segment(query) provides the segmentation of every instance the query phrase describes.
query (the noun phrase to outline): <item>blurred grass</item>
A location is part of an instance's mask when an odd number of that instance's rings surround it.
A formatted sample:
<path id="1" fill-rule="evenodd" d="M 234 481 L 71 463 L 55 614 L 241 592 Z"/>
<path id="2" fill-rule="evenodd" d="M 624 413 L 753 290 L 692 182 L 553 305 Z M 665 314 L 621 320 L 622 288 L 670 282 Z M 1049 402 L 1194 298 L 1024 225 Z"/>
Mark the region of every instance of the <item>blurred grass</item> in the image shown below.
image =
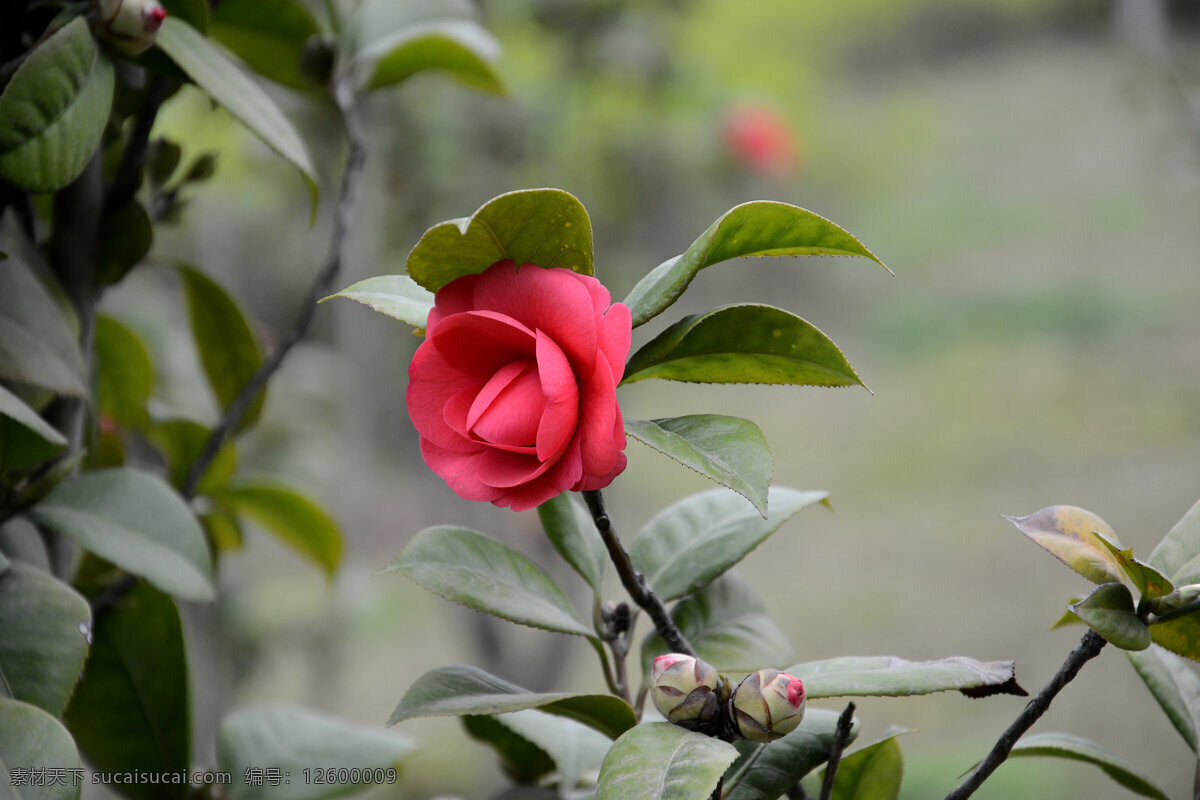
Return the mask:
<path id="1" fill-rule="evenodd" d="M 1036 692 L 1078 639 L 1079 629 L 1047 630 L 1087 585 L 998 518 L 1058 503 L 1080 504 L 1103 516 L 1142 557 L 1200 494 L 1200 328 L 1195 135 L 1173 111 L 1156 73 L 1127 55 L 1090 19 L 1065 36 L 1032 1 L 962 5 L 855 0 L 832 4 L 768 0 L 752 4 L 697 2 L 684 14 L 636 2 L 624 22 L 575 39 L 530 22 L 530 4 L 488 5 L 490 22 L 505 45 L 511 100 L 488 100 L 421 78 L 401 101 L 381 100 L 368 107 L 378 142 L 345 281 L 397 270 L 422 227 L 472 210 L 491 195 L 520 186 L 556 185 L 579 194 L 594 216 L 599 274 L 619 298 L 645 270 L 685 248 L 717 215 L 738 202 L 764 196 L 810 207 L 856 233 L 897 272 L 845 259 L 754 260 L 707 269 L 668 318 L 737 299 L 773 302 L 809 318 L 839 343 L 873 392 L 643 383 L 621 389 L 622 410 L 638 418 L 713 411 L 750 417 L 762 426 L 773 449 L 777 483 L 832 491 L 835 511 L 807 510 L 744 562 L 803 658 L 891 653 L 915 660 L 953 655 L 1016 660 L 1020 682 Z M 288 473 L 335 508 L 348 536 L 347 567 L 331 586 L 264 535 L 221 565 L 226 598 L 213 647 L 235 656 L 216 703 L 296 701 L 380 725 L 415 677 L 441 663 L 488 660 L 473 613 L 447 605 L 398 577 L 374 575 L 421 526 L 449 521 L 486 530 L 533 554 L 540 550 L 535 517 L 463 504 L 419 464 L 403 407 L 404 368 L 416 340 L 396 324 L 348 304 L 323 313 L 324 336 L 342 344 L 341 356 L 308 350 L 287 365 L 271 395 L 264 429 L 242 449 L 245 468 Z M 253 142 L 221 164 L 216 190 L 196 196 L 188 229 L 162 236 L 159 251 L 187 255 L 224 276 L 266 323 L 280 325 L 323 249 L 324 228 L 300 233 L 304 199 L 298 182 Z M 1086 734 L 1184 797 L 1193 779 L 1185 747 L 1117 651 L 1089 665 L 1037 728 Z M 1019 698 L 967 699 L 957 696 L 860 703 L 866 741 L 892 723 L 920 730 L 906 737 L 906 798 L 941 796 L 981 756 L 1024 704 Z M 395 797 L 426 797 L 448 791 L 479 797 L 498 779 L 492 758 L 448 719 L 401 725 L 423 743 Z M 787 117 L 805 157 L 802 171 L 775 179 L 744 173 L 721 150 L 720 117 L 727 105 L 747 98 L 771 104 Z M 660 507 L 707 483 L 631 441 L 629 469 L 607 493 L 621 530 L 630 534 Z M 124 286 L 116 305 L 155 334 L 167 395 L 203 415 L 183 338 L 160 285 Z M 1128 797 L 1095 770 L 1075 764 L 1030 760 L 1005 766 L 977 797 Z M 544 658 L 563 661 L 561 684 L 595 688 L 601 675 L 584 646 L 546 652 L 550 635 L 507 626 L 492 657 L 518 682 Z M 196 135 L 197 107 L 163 128 Z M 562 581 L 587 608 L 582 584 L 568 574 Z M 337 156 L 317 124 L 316 148 Z"/>

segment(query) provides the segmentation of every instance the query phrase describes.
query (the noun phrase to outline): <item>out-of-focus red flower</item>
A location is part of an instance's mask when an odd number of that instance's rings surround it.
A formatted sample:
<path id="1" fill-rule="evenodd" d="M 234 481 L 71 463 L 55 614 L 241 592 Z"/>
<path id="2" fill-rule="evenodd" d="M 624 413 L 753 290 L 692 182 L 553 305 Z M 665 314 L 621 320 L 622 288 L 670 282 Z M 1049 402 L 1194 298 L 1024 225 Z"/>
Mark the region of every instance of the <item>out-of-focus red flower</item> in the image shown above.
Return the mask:
<path id="1" fill-rule="evenodd" d="M 766 106 L 754 105 L 736 106 L 727 112 L 723 125 L 724 140 L 727 149 L 737 160 L 758 174 L 771 177 L 777 177 L 789 174 L 797 169 L 800 160 L 795 137 L 791 129 L 778 112 Z"/>

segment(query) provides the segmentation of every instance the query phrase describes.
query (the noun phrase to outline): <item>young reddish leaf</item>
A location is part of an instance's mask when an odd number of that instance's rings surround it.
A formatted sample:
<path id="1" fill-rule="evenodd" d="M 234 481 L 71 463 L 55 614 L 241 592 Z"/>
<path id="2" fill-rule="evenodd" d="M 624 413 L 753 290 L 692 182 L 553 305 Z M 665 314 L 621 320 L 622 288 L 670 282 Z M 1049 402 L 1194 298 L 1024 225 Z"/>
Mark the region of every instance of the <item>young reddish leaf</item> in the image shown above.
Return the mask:
<path id="1" fill-rule="evenodd" d="M 1072 506 L 1052 506 L 1025 517 L 1003 516 L 1032 540 L 1050 552 L 1072 569 L 1097 584 L 1122 581 L 1124 572 L 1118 559 L 1111 554 L 1096 532 L 1106 535 L 1114 543 L 1118 542 L 1116 535 L 1108 524 L 1091 512 Z"/>

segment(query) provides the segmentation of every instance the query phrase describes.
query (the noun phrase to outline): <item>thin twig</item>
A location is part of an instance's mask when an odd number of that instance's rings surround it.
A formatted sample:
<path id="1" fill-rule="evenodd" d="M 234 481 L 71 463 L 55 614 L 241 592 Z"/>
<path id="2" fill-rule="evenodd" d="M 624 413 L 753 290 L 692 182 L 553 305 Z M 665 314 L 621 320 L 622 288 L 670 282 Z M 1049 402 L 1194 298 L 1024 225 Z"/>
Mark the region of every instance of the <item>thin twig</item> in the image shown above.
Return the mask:
<path id="1" fill-rule="evenodd" d="M 673 651 L 695 656 L 696 652 L 674 623 L 662 602 L 650 587 L 643 574 L 636 569 L 612 527 L 611 521 L 606 512 L 603 497 L 599 490 L 581 492 L 625 589 L 636 604 L 647 612 L 659 634 Z"/>
<path id="2" fill-rule="evenodd" d="M 1075 677 L 1086 662 L 1098 655 L 1107 642 L 1101 635 L 1089 629 L 1080 642 L 1070 653 L 1050 682 L 1030 700 L 1023 711 L 998 740 L 987 756 L 958 787 L 946 796 L 944 800 L 964 800 L 972 795 L 983 783 L 1007 758 L 1012 748 L 1026 731 L 1046 712 L 1055 696 Z"/>
<path id="3" fill-rule="evenodd" d="M 849 742 L 852 729 L 855 704 L 851 701 L 839 716 L 830 748 L 829 756 L 821 789 L 819 800 L 831 800 L 834 784 L 842 753 Z"/>
<path id="4" fill-rule="evenodd" d="M 204 448 L 191 466 L 181 491 L 185 498 L 193 498 L 206 470 L 232 432 L 242 420 L 255 399 L 278 369 L 293 346 L 303 339 L 312 323 L 318 301 L 328 293 L 340 269 L 344 250 L 366 158 L 365 138 L 357 112 L 351 74 L 343 72 L 335 76 L 330 85 L 331 95 L 340 114 L 347 136 L 349 148 L 338 197 L 328 253 L 324 264 L 315 278 L 293 324 L 271 355 L 260 366 L 226 410 L 206 441 Z"/>
<path id="5" fill-rule="evenodd" d="M 160 108 L 170 94 L 173 83 L 167 78 L 157 75 L 150 79 L 143 101 L 137 112 L 132 130 L 123 152 L 113 180 L 107 189 L 104 200 L 104 209 L 109 211 L 119 208 L 133 197 L 137 189 L 139 176 L 144 166 L 149 144 L 150 134 Z"/>

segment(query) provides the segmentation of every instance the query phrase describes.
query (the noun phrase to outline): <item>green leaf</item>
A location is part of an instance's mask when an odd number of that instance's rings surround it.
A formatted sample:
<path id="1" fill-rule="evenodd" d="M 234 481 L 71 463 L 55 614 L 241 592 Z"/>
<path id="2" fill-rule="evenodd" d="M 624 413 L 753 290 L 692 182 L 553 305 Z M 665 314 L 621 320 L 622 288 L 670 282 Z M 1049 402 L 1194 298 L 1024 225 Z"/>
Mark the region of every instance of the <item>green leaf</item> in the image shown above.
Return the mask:
<path id="1" fill-rule="evenodd" d="M 1135 669 L 1172 723 L 1194 753 L 1200 756 L 1200 677 L 1186 661 L 1158 646 L 1154 645 L 1140 652 L 1127 651 L 1127 655 Z"/>
<path id="2" fill-rule="evenodd" d="M 99 146 L 113 100 L 114 74 L 112 63 L 95 42 L 83 17 L 77 17 L 39 44 L 18 68 L 0 96 L 0 177 L 28 192 L 41 193 L 54 191 L 65 186 L 80 174 Z"/>
<path id="3" fill-rule="evenodd" d="M 705 586 L 743 558 L 801 509 L 826 499 L 829 493 L 774 487 L 769 492 L 770 516 L 765 520 L 743 497 L 723 489 L 713 489 L 690 496 L 668 507 L 653 518 L 635 535 L 630 544 L 630 553 L 633 563 L 644 575 L 661 600 L 668 602 Z"/>
<path id="4" fill-rule="evenodd" d="M 473 21 L 462 19 L 444 19 L 407 26 L 366 46 L 356 57 L 356 70 L 361 76 L 360 91 L 365 92 L 397 84 L 422 71 L 435 70 L 444 72 L 472 87 L 496 94 L 504 94 L 504 88 L 495 66 L 500 54 L 500 43 L 486 30 Z"/>
<path id="5" fill-rule="evenodd" d="M 62 394 L 80 397 L 87 395 L 83 377 L 85 370 L 72 325 L 35 275 L 28 260 L 22 254 L 12 251 L 0 270 L 0 379 L 41 387 Z"/>
<path id="6" fill-rule="evenodd" d="M 4 633 L 0 638 L 0 695 L 31 703 L 57 717 L 62 714 L 87 657 L 91 615 L 87 602 L 72 589 L 46 572 L 20 562 L 9 562 L 8 568 L 0 572 L 0 628 Z"/>
<path id="7" fill-rule="evenodd" d="M 1154 568 L 1135 558 L 1131 548 L 1122 548 L 1108 539 L 1103 533 L 1096 533 L 1097 537 L 1113 557 L 1117 560 L 1125 574 L 1137 589 L 1140 596 L 1140 604 L 1171 594 L 1175 588 L 1171 581 Z"/>
<path id="8" fill-rule="evenodd" d="M 539 714 L 537 710 L 529 709 L 502 716 L 471 715 L 463 716 L 460 720 L 469 736 L 489 746 L 497 755 L 502 771 L 513 782 L 519 784 L 533 784 L 555 770 L 555 762 L 541 747 L 500 722 L 505 717 L 520 714 Z M 546 714 L 547 721 L 555 718 Z"/>
<path id="9" fill-rule="evenodd" d="M 337 525 L 327 512 L 307 497 L 284 485 L 264 480 L 240 482 L 222 492 L 221 499 L 237 514 L 247 517 L 273 534 L 283 542 L 324 569 L 327 575 L 332 575 L 338 567 L 342 552 L 342 537 Z"/>
<path id="10" fill-rule="evenodd" d="M 1200 501 L 1196 502 L 1189 510 L 1172 528 L 1164 538 L 1154 549 L 1148 559 L 1150 565 L 1156 568 L 1177 586 L 1200 583 Z"/>
<path id="11" fill-rule="evenodd" d="M 320 28 L 305 5 L 297 0 L 223 0 L 213 8 L 208 35 L 222 43 L 260 74 L 276 82 L 295 89 L 310 89 L 312 84 L 303 76 L 300 67 L 301 54 L 310 38 L 320 34 Z"/>
<path id="12" fill-rule="evenodd" d="M 1044 733 L 1025 737 L 1015 744 L 1009 757 L 1050 756 L 1081 761 L 1098 766 L 1117 783 L 1134 793 L 1159 800 L 1170 800 L 1167 794 L 1149 779 L 1110 752 L 1090 740 L 1064 733 Z"/>
<path id="13" fill-rule="evenodd" d="M 270 97 L 220 48 L 206 39 L 193 28 L 181 20 L 168 16 L 158 34 L 157 45 L 217 103 L 221 105 L 270 147 L 300 170 L 311 195 L 312 213 L 315 217 L 318 194 L 315 171 L 306 147 L 299 134 Z"/>
<path id="14" fill-rule="evenodd" d="M 623 301 L 631 309 L 634 328 L 645 323 L 674 303 L 701 269 L 725 260 L 747 256 L 843 255 L 867 257 L 887 267 L 854 237 L 835 224 L 805 209 L 779 202 L 756 201 L 734 207 L 719 218 L 682 254 L 662 263 L 643 278 Z"/>
<path id="15" fill-rule="evenodd" d="M 241 549 L 244 543 L 244 535 L 240 524 L 236 517 L 223 507 L 218 507 L 212 511 L 199 515 L 198 518 L 216 552 L 228 551 Z"/>
<path id="16" fill-rule="evenodd" d="M 79 800 L 81 787 L 68 778 L 63 785 L 35 785 L 32 780 L 24 786 L 12 785 L 11 777 L 16 768 L 26 769 L 29 776 L 37 769 L 44 775 L 51 770 L 63 770 L 69 775 L 83 768 L 74 741 L 59 721 L 36 706 L 15 700 L 0 697 L 0 774 L 5 776 L 4 785 L 0 790 L 0 795 L 7 800 Z"/>
<path id="17" fill-rule="evenodd" d="M 160 450 L 168 468 L 168 481 L 177 489 L 181 489 L 193 462 L 199 457 L 211 433 L 209 428 L 192 420 L 178 418 L 155 421 L 146 432 L 147 438 Z M 227 484 L 237 469 L 237 456 L 233 443 L 227 440 L 220 448 L 197 485 L 197 494 L 202 495 L 215 493 Z"/>
<path id="18" fill-rule="evenodd" d="M 209 5 L 208 0 L 159 0 L 170 15 L 181 19 L 202 33 L 207 32 L 209 23 Z"/>
<path id="19" fill-rule="evenodd" d="M 360 281 L 322 300 L 321 302 L 337 297 L 347 298 L 420 329 L 425 328 L 430 310 L 434 307 L 434 295 L 405 275 L 382 275 Z"/>
<path id="20" fill-rule="evenodd" d="M 795 657 L 794 649 L 749 581 L 732 569 L 699 591 L 680 600 L 671 612 L 673 620 L 701 658 L 722 672 L 747 672 L 766 667 L 783 667 Z M 644 639 L 641 652 L 643 674 L 649 677 L 654 658 L 670 650 L 657 632 L 652 631 Z"/>
<path id="21" fill-rule="evenodd" d="M 81 547 L 181 598 L 191 600 L 212 600 L 214 596 L 211 559 L 201 530 L 190 510 L 176 492 L 155 476 L 127 468 L 117 468 L 84 473 L 62 483 L 27 513 L 36 523 L 65 535 Z"/>
<path id="22" fill-rule="evenodd" d="M 431 591 L 451 601 L 521 624 L 548 630 L 594 638 L 593 632 L 579 619 L 566 595 L 543 570 L 519 552 L 489 537 L 471 530 L 449 526 L 436 526 L 419 531 L 384 571 L 403 574 Z"/>
<path id="23" fill-rule="evenodd" d="M 331 769 L 385 770 L 398 767 L 417 748 L 410 739 L 368 727 L 353 725 L 314 711 L 292 707 L 253 707 L 233 711 L 221 721 L 219 737 L 219 767 L 235 777 L 228 796 L 233 800 L 321 800 L 359 791 L 368 784 L 344 779 L 317 782 L 307 778 L 306 771 L 312 768 Z M 252 767 L 277 768 L 291 778 L 275 786 L 265 781 L 263 785 L 247 785 L 245 777 Z"/>
<path id="24" fill-rule="evenodd" d="M 836 730 L 839 714 L 830 710 L 809 708 L 798 728 L 770 745 L 758 744 L 745 740 L 737 741 L 736 746 L 740 754 L 725 778 L 726 800 L 775 800 L 783 795 L 805 775 L 827 761 Z M 856 738 L 859 726 L 857 720 L 852 727 L 850 741 Z"/>
<path id="25" fill-rule="evenodd" d="M 621 699 L 611 695 L 564 692 L 534 693 L 470 665 L 450 665 L 431 670 L 419 678 L 409 689 L 390 717 L 388 725 L 418 717 L 480 715 L 493 715 L 533 708 L 580 722 L 614 739 L 637 724 L 633 709 Z"/>
<path id="26" fill-rule="evenodd" d="M 1150 646 L 1151 640 L 1150 630 L 1136 613 L 1132 594 L 1127 586 L 1121 583 L 1107 583 L 1098 587 L 1082 601 L 1071 606 L 1072 610 L 1088 625 L 1113 645 L 1126 650 L 1143 650 Z"/>
<path id="27" fill-rule="evenodd" d="M 1123 571 L 1119 562 L 1109 551 L 1097 533 L 1103 534 L 1115 543 L 1120 543 L 1110 526 L 1099 517 L 1084 509 L 1071 506 L 1052 506 L 1025 517 L 1003 516 L 1032 540 L 1047 550 L 1072 569 L 1098 585 L 1123 580 Z"/>
<path id="28" fill-rule="evenodd" d="M 726 306 L 701 314 L 688 316 L 668 328 L 632 355 L 626 367 L 623 384 L 654 378 L 687 382 L 783 384 L 834 387 L 863 384 L 840 350 L 826 335 L 806 321 L 784 310 L 767 305 L 747 304 Z"/>
<path id="29" fill-rule="evenodd" d="M 1158 622 L 1150 627 L 1151 637 L 1153 642 L 1178 654 L 1200 662 L 1200 611 L 1193 611 L 1185 615 L 1163 622 Z"/>
<path id="30" fill-rule="evenodd" d="M 903 772 L 903 756 L 896 737 L 905 732 L 901 730 L 888 731 L 884 738 L 844 756 L 840 762 L 834 781 L 832 800 L 895 800 L 899 797 Z"/>
<path id="31" fill-rule="evenodd" d="M 230 406 L 261 365 L 263 358 L 258 342 L 241 309 L 216 281 L 193 267 L 180 265 L 178 269 L 183 282 L 192 333 L 205 374 L 222 412 Z M 260 415 L 265 399 L 265 389 L 257 395 L 238 426 L 239 431 L 251 427 Z"/>
<path id="32" fill-rule="evenodd" d="M 712 793 L 725 770 L 739 755 L 731 744 L 663 722 L 656 722 L 637 726 L 620 737 L 610 750 L 601 768 L 594 800 L 706 800 Z"/>
<path id="33" fill-rule="evenodd" d="M 538 514 L 542 525 L 553 546 L 567 562 L 593 589 L 598 596 L 601 592 L 607 559 L 606 548 L 587 509 L 568 492 L 563 492 L 538 506 Z"/>
<path id="34" fill-rule="evenodd" d="M 99 314 L 95 321 L 95 368 L 98 384 L 98 402 L 100 414 L 125 428 L 141 429 L 148 424 L 147 404 L 154 387 L 154 371 L 150 356 L 145 346 L 136 334 L 116 319 Z"/>
<path id="35" fill-rule="evenodd" d="M 140 582 L 119 603 L 95 619 L 93 643 L 84 673 L 64 717 L 81 750 L 95 769 L 102 771 L 163 773 L 188 770 L 191 755 L 190 730 L 189 674 L 179 613 L 171 598 Z M 188 785 L 129 782 L 114 787 L 132 800 L 180 800 L 187 795 Z"/>
<path id="36" fill-rule="evenodd" d="M 809 699 L 848 696 L 909 696 L 956 690 L 974 698 L 999 693 L 1025 695 L 1025 691 L 1016 684 L 1013 661 L 983 662 L 968 658 L 956 657 L 924 662 L 912 662 L 892 656 L 842 657 L 799 664 L 784 670 L 803 681 Z"/>
<path id="37" fill-rule="evenodd" d="M 529 709 L 490 717 L 463 717 L 469 731 L 474 723 L 477 727 L 489 727 L 493 737 L 492 746 L 516 746 L 514 739 L 523 740 L 550 760 L 552 769 L 557 769 L 557 784 L 560 792 L 566 793 L 574 790 L 583 774 L 590 772 L 598 772 L 604 757 L 612 744 L 612 740 L 590 727 L 565 717 L 553 715 L 537 709 Z M 488 720 L 492 725 L 479 726 L 480 720 Z M 498 733 L 497 728 L 507 731 L 507 736 Z M 536 766 L 536 755 L 530 761 Z"/>
<path id="38" fill-rule="evenodd" d="M 131 200 L 118 208 L 104 211 L 101 219 L 98 246 L 98 282 L 104 286 L 119 283 L 132 268 L 142 261 L 151 248 L 153 241 L 153 227 L 146 209 L 136 200 Z"/>
<path id="39" fill-rule="evenodd" d="M 704 414 L 654 420 L 624 420 L 626 434 L 706 477 L 742 495 L 754 505 L 765 519 L 767 515 L 767 497 L 772 471 L 771 453 L 761 430 L 752 421 L 730 416 Z"/>
<path id="40" fill-rule="evenodd" d="M 0 464 L 0 469 L 8 470 L 21 468 L 42 462 L 58 454 L 67 444 L 66 439 L 37 413 L 19 398 L 0 385 Z"/>
<path id="41" fill-rule="evenodd" d="M 50 572 L 49 562 L 45 547 L 37 529 L 27 520 L 22 517 L 16 517 L 0 525 L 0 551 L 14 561 L 21 561 L 45 572 Z"/>
<path id="42" fill-rule="evenodd" d="M 496 262 L 511 259 L 519 265 L 530 263 L 547 268 L 567 268 L 585 275 L 593 275 L 593 252 L 591 222 L 579 199 L 558 189 L 531 189 L 503 194 L 487 202 L 470 217 L 443 222 L 427 230 L 410 253 L 407 262 L 407 272 L 417 284 L 432 292 L 462 276 L 481 273 Z"/>

